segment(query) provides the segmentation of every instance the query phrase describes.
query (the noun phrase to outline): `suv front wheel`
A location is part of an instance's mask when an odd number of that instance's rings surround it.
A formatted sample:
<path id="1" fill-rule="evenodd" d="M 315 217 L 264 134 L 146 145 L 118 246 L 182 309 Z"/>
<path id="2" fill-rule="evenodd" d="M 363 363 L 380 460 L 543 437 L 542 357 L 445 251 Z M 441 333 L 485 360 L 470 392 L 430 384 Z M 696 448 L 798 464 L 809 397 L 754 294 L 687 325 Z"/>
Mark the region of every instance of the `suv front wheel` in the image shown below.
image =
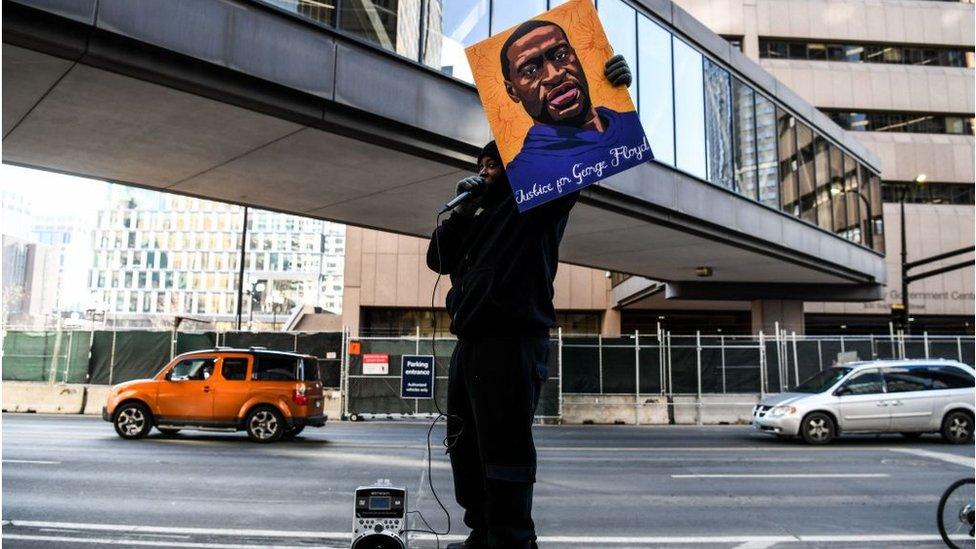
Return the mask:
<path id="1" fill-rule="evenodd" d="M 253 409 L 246 418 L 245 423 L 245 428 L 250 439 L 256 442 L 265 443 L 270 443 L 278 440 L 283 436 L 285 429 L 285 425 L 284 418 L 280 411 L 270 406 L 260 406 Z"/>
<path id="2" fill-rule="evenodd" d="M 151 429 L 152 425 L 151 415 L 147 407 L 141 403 L 137 402 L 130 402 L 119 406 L 114 415 L 113 422 L 116 431 L 119 436 L 124 439 L 137 439 L 145 437 Z"/>

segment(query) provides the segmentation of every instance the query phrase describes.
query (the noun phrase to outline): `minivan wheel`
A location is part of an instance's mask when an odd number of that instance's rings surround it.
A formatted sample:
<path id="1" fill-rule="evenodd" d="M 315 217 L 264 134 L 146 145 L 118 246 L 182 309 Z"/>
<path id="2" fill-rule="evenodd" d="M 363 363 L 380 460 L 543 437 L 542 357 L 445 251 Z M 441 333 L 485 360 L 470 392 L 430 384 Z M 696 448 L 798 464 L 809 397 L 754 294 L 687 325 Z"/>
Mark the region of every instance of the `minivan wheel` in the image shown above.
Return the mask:
<path id="1" fill-rule="evenodd" d="M 130 402 L 119 406 L 115 412 L 113 420 L 113 424 L 118 435 L 124 439 L 137 439 L 145 437 L 152 427 L 152 423 L 151 414 L 148 409 L 144 404 L 137 402 Z"/>
<path id="2" fill-rule="evenodd" d="M 832 441 L 835 436 L 836 431 L 834 422 L 827 414 L 816 412 L 810 414 L 803 419 L 800 429 L 801 436 L 806 443 L 817 445 L 826 444 Z"/>
<path id="3" fill-rule="evenodd" d="M 941 433 L 942 437 L 949 443 L 956 444 L 970 443 L 973 439 L 973 419 L 966 413 L 959 411 L 953 411 L 946 415 L 942 422 Z"/>
<path id="4" fill-rule="evenodd" d="M 263 443 L 269 443 L 277 441 L 283 436 L 285 429 L 284 417 L 278 410 L 270 406 L 261 406 L 252 410 L 248 415 L 245 422 L 246 430 L 250 439 L 256 442 Z"/>

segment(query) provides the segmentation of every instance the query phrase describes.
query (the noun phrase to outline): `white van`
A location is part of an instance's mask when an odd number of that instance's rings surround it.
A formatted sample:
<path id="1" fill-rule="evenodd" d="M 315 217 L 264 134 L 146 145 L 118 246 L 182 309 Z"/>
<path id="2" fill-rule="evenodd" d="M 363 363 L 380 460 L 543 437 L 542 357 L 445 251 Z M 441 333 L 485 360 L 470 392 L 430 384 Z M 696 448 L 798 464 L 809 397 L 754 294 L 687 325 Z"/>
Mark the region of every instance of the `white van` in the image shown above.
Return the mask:
<path id="1" fill-rule="evenodd" d="M 754 407 L 752 423 L 757 430 L 783 437 L 799 436 L 809 444 L 826 444 L 838 435 L 845 433 L 899 433 L 908 438 L 915 438 L 924 433 L 939 432 L 946 441 L 954 444 L 971 443 L 973 439 L 974 413 L 976 398 L 976 378 L 972 367 L 956 361 L 925 360 L 875 361 L 854 363 L 828 368 L 809 378 L 787 393 L 770 395 Z"/>

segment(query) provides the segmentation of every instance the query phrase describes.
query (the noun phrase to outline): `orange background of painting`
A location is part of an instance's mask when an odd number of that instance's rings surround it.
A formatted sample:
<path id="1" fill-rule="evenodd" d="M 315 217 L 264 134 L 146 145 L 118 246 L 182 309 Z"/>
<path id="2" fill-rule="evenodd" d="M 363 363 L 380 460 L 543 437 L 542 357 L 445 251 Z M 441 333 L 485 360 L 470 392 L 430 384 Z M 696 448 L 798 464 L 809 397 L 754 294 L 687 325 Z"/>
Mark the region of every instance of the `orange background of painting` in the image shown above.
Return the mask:
<path id="1" fill-rule="evenodd" d="M 565 31 L 580 60 L 589 85 L 590 95 L 593 106 L 603 106 L 619 112 L 631 112 L 635 109 L 627 88 L 612 86 L 603 74 L 604 66 L 613 53 L 592 0 L 573 0 L 531 19 L 551 21 L 561 26 Z M 500 52 L 505 41 L 517 25 L 465 49 L 484 109 L 504 163 L 508 164 L 521 149 L 526 135 L 533 122 L 520 103 L 513 102 L 506 92 L 500 64 Z"/>

